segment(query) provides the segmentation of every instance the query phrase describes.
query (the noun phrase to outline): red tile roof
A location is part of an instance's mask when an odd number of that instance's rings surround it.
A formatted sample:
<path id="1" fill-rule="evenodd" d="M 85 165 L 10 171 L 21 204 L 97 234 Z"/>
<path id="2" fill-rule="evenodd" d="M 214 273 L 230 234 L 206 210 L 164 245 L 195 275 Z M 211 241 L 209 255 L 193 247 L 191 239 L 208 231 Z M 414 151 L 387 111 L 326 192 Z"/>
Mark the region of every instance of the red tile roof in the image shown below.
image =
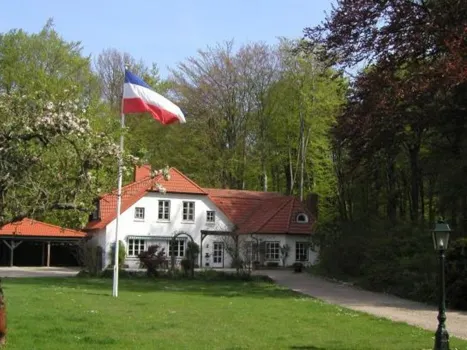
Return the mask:
<path id="1" fill-rule="evenodd" d="M 121 214 L 125 211 L 145 195 L 149 191 L 159 191 L 155 186 L 158 182 L 170 193 L 197 194 L 206 195 L 205 191 L 195 183 L 175 168 L 169 168 L 170 180 L 166 181 L 161 174 L 153 178 L 148 176 L 137 181 L 122 187 L 122 201 Z M 116 218 L 117 192 L 115 189 L 112 193 L 106 194 L 100 197 L 99 202 L 100 216 L 100 220 L 90 221 L 84 230 L 91 230 L 105 228 L 110 222 Z"/>
<path id="2" fill-rule="evenodd" d="M 238 229 L 240 234 L 258 233 L 273 234 L 277 233 L 294 234 L 312 234 L 315 220 L 302 203 L 292 196 L 287 196 L 274 192 L 267 192 L 221 189 L 202 188 L 187 177 L 176 168 L 170 168 L 169 173 L 171 177 L 167 182 L 161 175 L 153 179 L 149 176 L 127 185 L 122 188 L 122 213 L 144 196 L 148 191 L 158 191 L 155 185 L 159 182 L 170 193 L 207 195 Z M 116 190 L 111 193 L 101 196 L 99 201 L 100 211 L 100 219 L 88 223 L 85 230 L 91 230 L 103 228 L 116 218 Z M 306 213 L 309 218 L 309 223 L 296 223 L 296 215 L 301 212 Z"/>
<path id="3" fill-rule="evenodd" d="M 237 227 L 239 234 L 274 234 L 278 233 L 293 234 L 312 234 L 315 220 L 305 207 L 299 200 L 292 196 L 286 196 L 273 192 L 264 192 L 232 190 L 205 189 L 208 193 L 210 198 L 218 207 Z M 306 213 L 309 218 L 309 223 L 300 223 L 296 222 L 296 215 L 299 213 Z"/>
<path id="4" fill-rule="evenodd" d="M 0 229 L 0 236 L 21 236 L 44 237 L 76 238 L 82 238 L 86 236 L 86 233 L 79 231 L 64 228 L 50 224 L 26 218 L 18 222 L 8 224 L 4 226 Z"/>
<path id="5" fill-rule="evenodd" d="M 164 187 L 167 191 L 167 193 L 172 193 L 195 194 L 199 194 L 206 195 L 206 193 L 203 189 L 177 169 L 173 167 L 169 169 L 170 179 L 166 180 L 161 176 L 156 177 L 156 181 Z"/>

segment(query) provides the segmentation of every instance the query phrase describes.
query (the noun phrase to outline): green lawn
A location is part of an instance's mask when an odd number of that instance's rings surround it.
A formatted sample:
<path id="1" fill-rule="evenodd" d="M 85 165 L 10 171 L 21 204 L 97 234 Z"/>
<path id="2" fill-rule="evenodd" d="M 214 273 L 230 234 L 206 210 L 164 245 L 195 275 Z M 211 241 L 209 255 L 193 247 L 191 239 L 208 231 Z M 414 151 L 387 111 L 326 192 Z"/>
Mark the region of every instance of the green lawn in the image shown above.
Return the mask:
<path id="1" fill-rule="evenodd" d="M 350 349 L 408 349 L 413 350 L 432 349 L 434 334 L 410 326 L 394 323 L 326 304 L 312 298 L 308 298 L 265 282 L 214 281 L 210 282 L 181 280 L 177 281 L 162 280 L 150 281 L 142 279 L 120 280 L 120 295 L 118 299 L 111 297 L 112 281 L 108 279 L 86 279 L 82 278 L 54 279 L 4 279 L 3 283 L 8 309 L 8 349 L 32 350 L 37 349 L 152 349 L 333 349 L 337 350 Z M 467 342 L 451 339 L 451 349 L 467 349 Z"/>

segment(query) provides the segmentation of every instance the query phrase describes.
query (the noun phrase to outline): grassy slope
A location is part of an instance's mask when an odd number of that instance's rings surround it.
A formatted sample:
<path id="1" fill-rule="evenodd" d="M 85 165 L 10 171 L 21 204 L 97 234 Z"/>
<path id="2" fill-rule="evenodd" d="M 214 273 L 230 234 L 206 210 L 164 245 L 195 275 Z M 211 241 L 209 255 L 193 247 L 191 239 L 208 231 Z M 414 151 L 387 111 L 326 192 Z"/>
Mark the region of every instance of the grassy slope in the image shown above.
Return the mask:
<path id="1" fill-rule="evenodd" d="M 3 282 L 8 308 L 8 349 L 32 350 L 37 349 L 270 349 L 362 349 L 431 349 L 433 344 L 433 334 L 407 325 L 394 323 L 326 304 L 267 283 L 240 282 L 232 281 L 227 282 L 120 280 L 120 298 L 111 298 L 111 280 L 105 279 L 10 279 Z M 467 349 L 467 343 L 453 338 L 450 348 Z"/>

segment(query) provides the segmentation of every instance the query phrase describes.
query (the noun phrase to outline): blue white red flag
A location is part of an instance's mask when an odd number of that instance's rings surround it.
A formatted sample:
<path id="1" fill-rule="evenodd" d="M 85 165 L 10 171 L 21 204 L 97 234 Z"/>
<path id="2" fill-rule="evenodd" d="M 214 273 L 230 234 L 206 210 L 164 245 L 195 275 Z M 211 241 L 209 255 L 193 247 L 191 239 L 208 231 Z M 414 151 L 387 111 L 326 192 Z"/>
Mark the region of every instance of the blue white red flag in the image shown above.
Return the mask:
<path id="1" fill-rule="evenodd" d="M 123 108 L 122 112 L 125 114 L 140 113 L 149 112 L 156 120 L 165 125 L 178 122 L 185 123 L 185 118 L 183 113 L 179 107 L 169 100 L 156 92 L 145 82 L 141 78 L 126 70 L 125 71 L 125 76 L 123 96 Z"/>

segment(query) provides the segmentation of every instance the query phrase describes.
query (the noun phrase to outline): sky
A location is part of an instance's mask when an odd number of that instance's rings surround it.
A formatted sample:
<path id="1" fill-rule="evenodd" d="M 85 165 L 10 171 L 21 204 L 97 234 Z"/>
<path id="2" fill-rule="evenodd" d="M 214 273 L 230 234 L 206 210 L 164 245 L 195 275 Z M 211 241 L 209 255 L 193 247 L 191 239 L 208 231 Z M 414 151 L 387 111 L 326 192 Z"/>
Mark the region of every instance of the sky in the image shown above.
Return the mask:
<path id="1" fill-rule="evenodd" d="M 142 59 L 149 67 L 153 62 L 158 65 L 162 79 L 168 76 L 168 67 L 173 68 L 188 57 L 196 55 L 197 50 L 233 39 L 237 47 L 241 44 L 250 42 L 261 41 L 272 44 L 276 43 L 278 37 L 297 38 L 302 36 L 304 28 L 319 24 L 330 10 L 332 0 L 158 0 L 135 0 L 131 1 L 113 0 L 0 0 L 0 33 L 20 28 L 28 32 L 38 32 L 45 24 L 49 18 L 53 18 L 56 29 L 66 41 L 81 41 L 83 48 L 83 54 L 97 56 L 103 49 L 112 48 L 127 52 L 137 59 Z"/>

